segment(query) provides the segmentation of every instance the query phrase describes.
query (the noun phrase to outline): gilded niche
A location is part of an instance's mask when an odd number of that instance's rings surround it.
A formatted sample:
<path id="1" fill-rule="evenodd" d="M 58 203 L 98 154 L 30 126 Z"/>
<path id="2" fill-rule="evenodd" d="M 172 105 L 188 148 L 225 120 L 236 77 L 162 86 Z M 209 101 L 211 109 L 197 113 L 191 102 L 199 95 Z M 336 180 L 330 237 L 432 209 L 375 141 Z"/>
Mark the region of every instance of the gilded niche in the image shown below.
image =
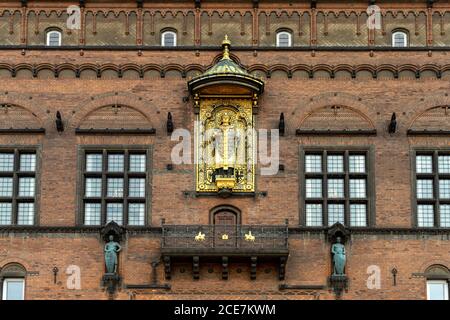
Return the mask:
<path id="1" fill-rule="evenodd" d="M 234 193 L 249 193 L 255 191 L 256 135 L 254 131 L 254 115 L 257 109 L 258 94 L 262 93 L 264 82 L 252 76 L 229 57 L 230 42 L 226 37 L 223 43 L 224 52 L 221 60 L 203 74 L 191 80 L 188 84 L 190 92 L 194 95 L 194 109 L 197 115 L 195 126 L 196 192 L 229 194 Z"/>
<path id="2" fill-rule="evenodd" d="M 197 191 L 204 192 L 215 192 L 221 189 L 227 189 L 237 192 L 254 192 L 254 145 L 252 103 L 243 99 L 209 99 L 201 102 L 197 137 L 198 144 L 197 151 Z"/>

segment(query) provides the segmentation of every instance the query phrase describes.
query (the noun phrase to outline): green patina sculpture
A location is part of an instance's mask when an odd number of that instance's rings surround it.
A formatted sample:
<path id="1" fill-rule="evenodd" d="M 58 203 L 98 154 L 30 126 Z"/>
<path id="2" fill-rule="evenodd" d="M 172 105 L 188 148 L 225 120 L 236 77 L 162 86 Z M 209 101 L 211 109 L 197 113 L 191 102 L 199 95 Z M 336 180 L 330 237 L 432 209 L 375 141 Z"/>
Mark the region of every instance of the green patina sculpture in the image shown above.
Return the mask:
<path id="1" fill-rule="evenodd" d="M 336 241 L 337 242 L 332 245 L 331 251 L 333 255 L 333 260 L 334 266 L 333 275 L 345 275 L 344 270 L 345 270 L 346 258 L 345 246 L 341 243 L 341 238 L 337 236 Z"/>
<path id="2" fill-rule="evenodd" d="M 118 256 L 118 252 L 122 249 L 120 245 L 112 239 L 114 239 L 114 238 L 111 234 L 109 237 L 110 242 L 106 243 L 104 250 L 105 254 L 105 261 L 107 273 L 116 273 L 117 271 Z"/>

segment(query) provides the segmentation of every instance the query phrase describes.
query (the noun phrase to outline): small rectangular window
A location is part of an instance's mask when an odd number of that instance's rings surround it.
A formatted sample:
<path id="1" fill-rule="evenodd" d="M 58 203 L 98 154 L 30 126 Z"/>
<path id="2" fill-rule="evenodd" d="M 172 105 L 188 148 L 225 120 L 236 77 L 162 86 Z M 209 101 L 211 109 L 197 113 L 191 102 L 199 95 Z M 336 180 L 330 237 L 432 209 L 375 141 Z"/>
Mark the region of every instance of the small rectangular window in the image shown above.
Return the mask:
<path id="1" fill-rule="evenodd" d="M 329 204 L 328 207 L 328 225 L 331 226 L 337 222 L 342 223 L 340 224 L 345 224 L 345 218 L 344 214 L 345 210 L 344 208 L 344 204 Z"/>
<path id="2" fill-rule="evenodd" d="M 318 173 L 322 172 L 322 160 L 321 155 L 306 155 L 305 158 L 305 171 L 308 173 Z"/>
<path id="3" fill-rule="evenodd" d="M 344 172 L 344 168 L 343 157 L 342 155 L 329 155 L 327 158 L 327 171 L 330 173 L 340 173 Z"/>
<path id="4" fill-rule="evenodd" d="M 433 227 L 434 225 L 434 209 L 433 205 L 428 205 L 420 204 L 422 205 L 418 205 L 417 209 L 418 221 L 418 225 L 421 227 Z"/>
<path id="5" fill-rule="evenodd" d="M 10 172 L 14 171 L 14 153 L 0 153 L 0 171 L 3 172 Z"/>
<path id="6" fill-rule="evenodd" d="M 322 180 L 320 179 L 307 179 L 306 182 L 306 197 L 309 198 L 321 198 L 322 196 Z"/>
<path id="7" fill-rule="evenodd" d="M 3 280 L 3 285 L 2 300 L 24 300 L 25 282 L 25 280 L 20 278 L 16 279 L 12 278 L 7 278 Z"/>
<path id="8" fill-rule="evenodd" d="M 123 172 L 124 170 L 124 156 L 121 154 L 109 154 L 108 157 L 108 171 L 111 172 Z"/>
<path id="9" fill-rule="evenodd" d="M 446 174 L 450 173 L 450 155 L 440 155 L 438 159 L 438 170 L 440 174 Z"/>
<path id="10" fill-rule="evenodd" d="M 307 204 L 306 207 L 306 217 L 307 225 L 310 226 L 322 226 L 323 222 L 322 221 L 322 204 Z"/>
<path id="11" fill-rule="evenodd" d="M 89 172 L 101 172 L 102 170 L 102 154 L 87 154 L 86 157 L 86 171 Z"/>
<path id="12" fill-rule="evenodd" d="M 447 280 L 428 280 L 427 283 L 427 299 L 430 300 L 449 300 L 449 293 L 448 284 Z"/>

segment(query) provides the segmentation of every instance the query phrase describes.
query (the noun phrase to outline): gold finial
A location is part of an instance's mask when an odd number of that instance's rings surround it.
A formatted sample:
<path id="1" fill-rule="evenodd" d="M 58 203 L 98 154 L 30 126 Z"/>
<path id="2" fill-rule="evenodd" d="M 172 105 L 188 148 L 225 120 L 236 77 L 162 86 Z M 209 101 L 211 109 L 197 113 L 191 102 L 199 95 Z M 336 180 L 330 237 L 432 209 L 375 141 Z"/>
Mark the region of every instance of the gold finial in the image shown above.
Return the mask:
<path id="1" fill-rule="evenodd" d="M 230 40 L 229 40 L 227 35 L 226 34 L 222 43 L 223 51 L 223 56 L 221 60 L 228 60 L 230 59 L 229 54 L 229 49 L 231 45 L 231 44 Z"/>

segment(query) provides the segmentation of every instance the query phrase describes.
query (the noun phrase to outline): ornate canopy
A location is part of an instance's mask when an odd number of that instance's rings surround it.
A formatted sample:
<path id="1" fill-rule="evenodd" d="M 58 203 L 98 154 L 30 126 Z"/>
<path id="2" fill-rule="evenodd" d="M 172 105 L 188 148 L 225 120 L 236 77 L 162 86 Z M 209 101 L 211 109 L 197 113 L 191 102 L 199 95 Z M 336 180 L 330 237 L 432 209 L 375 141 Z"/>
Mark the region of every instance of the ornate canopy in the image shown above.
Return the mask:
<path id="1" fill-rule="evenodd" d="M 264 82 L 261 80 L 253 76 L 231 59 L 229 53 L 231 42 L 226 35 L 224 41 L 222 42 L 223 52 L 223 56 L 221 60 L 202 74 L 194 78 L 188 82 L 188 86 L 190 93 L 219 94 L 261 94 L 264 89 Z"/>

